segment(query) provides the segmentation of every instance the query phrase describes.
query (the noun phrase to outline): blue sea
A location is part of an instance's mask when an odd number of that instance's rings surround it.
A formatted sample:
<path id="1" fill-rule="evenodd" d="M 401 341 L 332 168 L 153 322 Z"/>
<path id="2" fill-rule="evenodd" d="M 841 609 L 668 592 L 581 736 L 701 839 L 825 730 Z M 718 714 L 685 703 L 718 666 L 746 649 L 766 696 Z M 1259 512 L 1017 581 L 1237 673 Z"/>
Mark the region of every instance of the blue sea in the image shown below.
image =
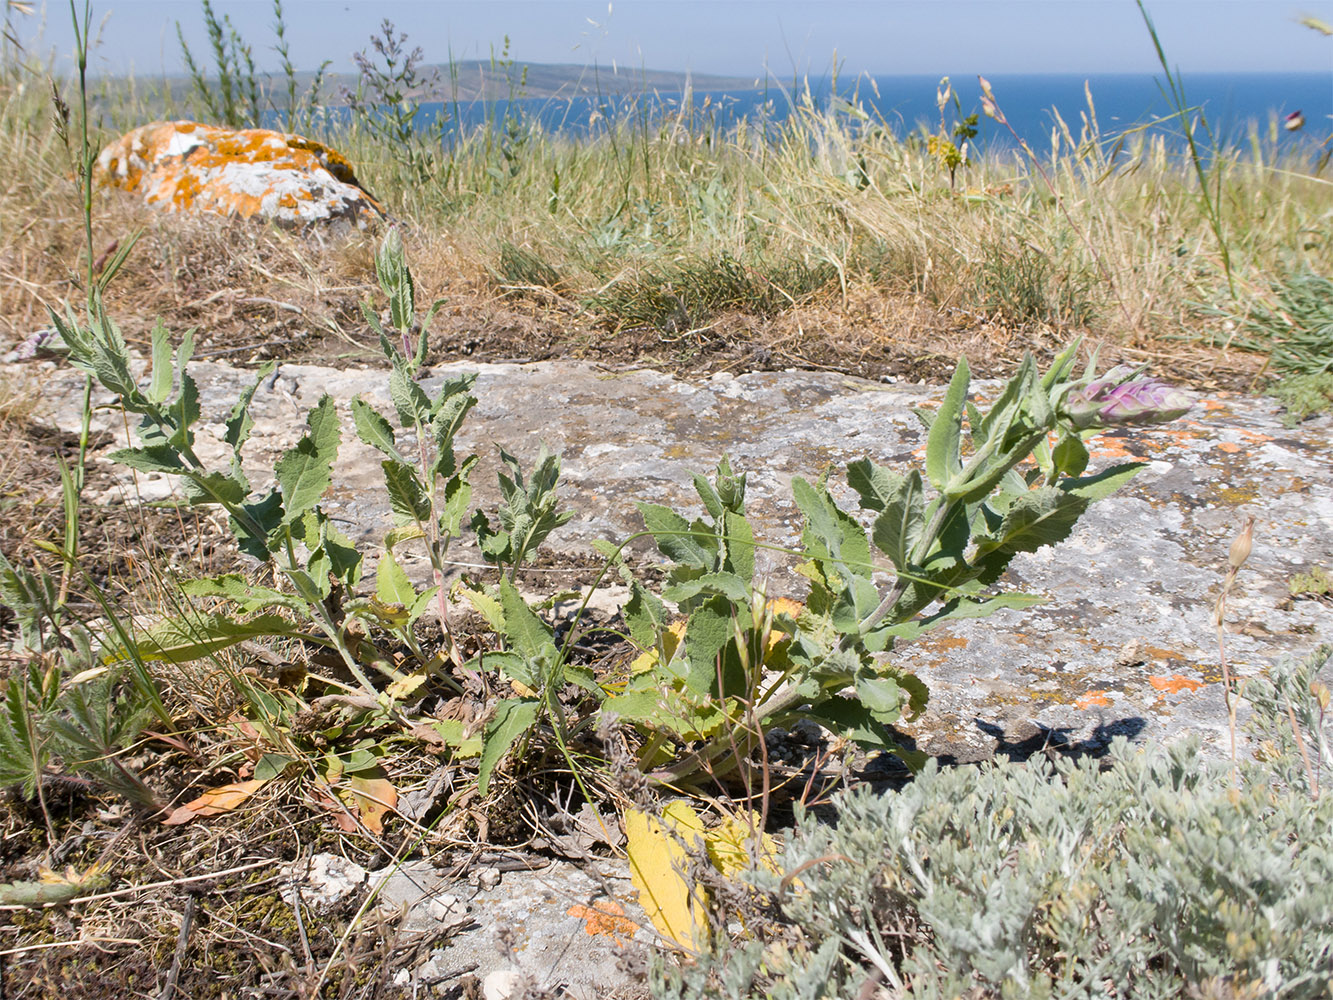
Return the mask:
<path id="1" fill-rule="evenodd" d="M 544 129 L 586 135 L 621 120 L 658 122 L 687 111 L 697 123 L 726 131 L 743 118 L 751 124 L 780 125 L 807 92 L 818 109 L 859 107 L 873 124 L 883 123 L 902 136 L 924 127 L 937 130 L 940 118 L 936 100 L 939 76 L 877 76 L 833 83 L 812 81 L 795 86 L 775 81 L 757 89 L 678 93 L 660 92 L 634 97 L 580 97 L 483 101 L 423 105 L 418 115 L 423 124 L 444 113 L 450 128 L 502 127 L 509 116 L 539 122 Z M 1181 80 L 1192 120 L 1207 122 L 1219 147 L 1248 144 L 1252 133 L 1290 149 L 1316 152 L 1333 147 L 1333 74 L 1329 73 L 1187 74 Z M 1163 92 L 1164 78 L 1146 74 L 1044 75 L 995 75 L 988 77 L 997 101 L 1015 132 L 1037 150 L 1048 148 L 1057 109 L 1077 139 L 1090 92 L 1103 139 L 1111 139 L 1143 126 L 1173 138 L 1182 134 L 1172 103 Z M 962 116 L 978 112 L 978 135 L 971 142 L 980 149 L 1010 148 L 1015 142 L 1006 128 L 981 114 L 980 89 L 976 76 L 952 77 Z M 1306 123 L 1298 133 L 1281 129 L 1282 118 L 1299 110 Z M 951 103 L 945 114 L 950 127 L 959 115 Z"/>

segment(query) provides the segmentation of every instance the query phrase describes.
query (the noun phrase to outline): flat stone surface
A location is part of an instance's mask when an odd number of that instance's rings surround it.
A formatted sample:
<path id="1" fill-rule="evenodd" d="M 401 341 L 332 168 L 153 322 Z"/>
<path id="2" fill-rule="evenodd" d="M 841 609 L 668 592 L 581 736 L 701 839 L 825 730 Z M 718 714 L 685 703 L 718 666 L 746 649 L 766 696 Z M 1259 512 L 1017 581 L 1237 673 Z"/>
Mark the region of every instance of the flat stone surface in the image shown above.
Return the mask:
<path id="1" fill-rule="evenodd" d="M 1249 514 L 1256 518 L 1253 550 L 1228 603 L 1226 642 L 1230 666 L 1241 677 L 1258 673 L 1279 656 L 1303 654 L 1333 636 L 1333 605 L 1289 596 L 1288 580 L 1313 565 L 1333 568 L 1333 422 L 1328 416 L 1285 429 L 1271 400 L 1221 394 L 1203 399 L 1189 416 L 1164 427 L 1121 429 L 1090 441 L 1095 468 L 1138 457 L 1151 463 L 1126 490 L 1093 506 L 1067 542 L 1013 560 L 1009 584 L 1047 597 L 1044 605 L 947 626 L 895 653 L 930 685 L 928 714 L 907 728 L 925 750 L 963 761 L 1054 744 L 1100 748 L 1114 735 L 1167 740 L 1193 730 L 1217 751 L 1225 742 L 1226 721 L 1213 613 L 1231 540 Z M 584 362 L 550 362 L 528 365 L 441 365 L 424 384 L 428 391 L 444 376 L 478 370 L 478 404 L 462 433 L 460 455 L 476 449 L 483 459 L 473 478 L 479 503 L 494 505 L 495 443 L 531 465 L 543 440 L 564 456 L 562 496 L 577 516 L 547 542 L 554 551 L 587 556 L 594 538 L 621 540 L 641 528 L 633 500 L 656 501 L 699 513 L 690 475 L 710 472 L 723 453 L 749 475 L 749 508 L 758 538 L 778 546 L 794 546 L 801 524 L 789 490 L 792 476 L 813 479 L 833 464 L 836 495 L 854 510 L 854 496 L 840 481 L 844 463 L 864 456 L 896 469 L 921 460 L 924 441 L 912 407 L 937 403 L 943 387 L 877 384 L 836 374 L 798 371 L 715 376 L 695 383 L 650 370 L 614 372 Z M 355 439 L 346 401 L 359 393 L 389 414 L 386 373 L 283 364 L 256 394 L 247 469 L 257 488 L 272 480 L 272 463 L 301 433 L 305 414 L 327 391 L 344 410 L 344 439 L 327 510 L 360 542 L 376 542 L 391 524 L 377 453 Z M 222 420 L 252 373 L 202 361 L 191 366 L 205 413 L 198 449 L 205 459 L 223 457 Z M 46 399 L 62 428 L 77 428 L 81 377 L 65 368 L 42 369 Z M 789 555 L 768 550 L 760 561 L 772 595 L 802 595 Z M 166 496 L 171 483 L 139 476 L 141 496 Z M 474 548 L 461 544 L 453 551 L 460 563 L 480 563 Z M 102 410 L 99 425 L 120 434 L 120 419 Z M 980 382 L 973 389 L 984 400 L 999 384 Z M 412 570 L 424 580 L 424 560 Z"/>
<path id="2" fill-rule="evenodd" d="M 465 975 L 488 983 L 530 984 L 575 1000 L 597 1000 L 634 987 L 633 965 L 624 959 L 635 955 L 641 962 L 645 946 L 656 941 L 650 923 L 636 901 L 624 861 L 591 859 L 581 866 L 560 859 L 536 868 L 505 871 L 484 867 L 465 878 L 453 878 L 424 859 L 369 872 L 337 855 L 319 854 L 307 861 L 284 867 L 284 898 L 293 903 L 297 894 L 317 916 L 339 901 L 351 909 L 362 906 L 368 894 L 374 892 L 374 909 L 381 918 L 399 920 L 397 933 L 422 942 L 420 962 L 397 973 L 397 984 L 412 989 L 439 990 L 457 987 Z"/>

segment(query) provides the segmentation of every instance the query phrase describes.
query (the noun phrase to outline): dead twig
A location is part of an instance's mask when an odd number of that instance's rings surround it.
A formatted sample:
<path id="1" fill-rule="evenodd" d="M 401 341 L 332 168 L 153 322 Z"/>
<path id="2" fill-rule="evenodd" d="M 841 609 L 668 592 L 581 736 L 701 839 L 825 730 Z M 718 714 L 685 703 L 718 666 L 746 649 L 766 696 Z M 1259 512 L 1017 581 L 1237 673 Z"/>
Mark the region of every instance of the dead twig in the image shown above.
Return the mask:
<path id="1" fill-rule="evenodd" d="M 198 899 L 192 894 L 187 896 L 181 919 L 181 925 L 166 981 L 157 1000 L 171 1000 L 175 990 L 184 957 L 187 950 Z"/>

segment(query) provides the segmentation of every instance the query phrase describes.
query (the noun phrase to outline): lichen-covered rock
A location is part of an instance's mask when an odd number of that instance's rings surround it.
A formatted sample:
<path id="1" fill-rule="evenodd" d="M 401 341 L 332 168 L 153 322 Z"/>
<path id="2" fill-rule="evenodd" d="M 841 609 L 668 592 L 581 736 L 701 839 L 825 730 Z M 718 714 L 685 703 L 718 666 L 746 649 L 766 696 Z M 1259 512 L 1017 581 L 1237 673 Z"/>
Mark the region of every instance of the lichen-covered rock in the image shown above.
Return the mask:
<path id="1" fill-rule="evenodd" d="M 97 172 L 101 182 L 141 193 L 147 202 L 173 212 L 207 212 L 244 218 L 259 216 L 292 225 L 347 219 L 360 226 L 384 214 L 381 205 L 359 185 L 348 161 L 337 151 L 301 136 L 263 129 L 228 129 L 189 121 L 156 122 L 134 129 L 107 146 L 98 157 Z"/>

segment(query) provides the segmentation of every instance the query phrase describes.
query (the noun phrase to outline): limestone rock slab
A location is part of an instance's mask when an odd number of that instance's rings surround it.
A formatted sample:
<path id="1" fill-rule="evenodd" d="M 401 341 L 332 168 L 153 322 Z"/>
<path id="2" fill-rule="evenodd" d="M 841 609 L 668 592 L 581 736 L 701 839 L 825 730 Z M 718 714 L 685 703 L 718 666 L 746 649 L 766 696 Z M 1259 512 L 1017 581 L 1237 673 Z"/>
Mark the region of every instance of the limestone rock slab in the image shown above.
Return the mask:
<path id="1" fill-rule="evenodd" d="M 1315 565 L 1333 569 L 1333 420 L 1324 416 L 1287 429 L 1271 400 L 1225 394 L 1203 399 L 1189 416 L 1164 427 L 1123 428 L 1090 441 L 1095 469 L 1135 457 L 1150 463 L 1128 488 L 1091 508 L 1066 543 L 1014 559 L 1006 585 L 1045 595 L 1043 606 L 954 624 L 894 653 L 932 688 L 929 713 L 907 730 L 925 750 L 962 760 L 1062 746 L 1099 748 L 1114 735 L 1162 739 L 1197 731 L 1214 750 L 1225 745 L 1226 723 L 1213 612 L 1232 538 L 1248 515 L 1256 517 L 1253 552 L 1230 598 L 1226 641 L 1229 664 L 1241 677 L 1263 672 L 1278 656 L 1303 654 L 1333 636 L 1333 604 L 1290 596 L 1289 579 Z M 479 452 L 476 503 L 495 505 L 495 444 L 531 465 L 543 440 L 564 456 L 562 496 L 577 516 L 547 544 L 570 555 L 590 555 L 594 538 L 623 539 L 642 528 L 633 500 L 655 501 L 700 514 L 690 475 L 710 471 L 724 453 L 749 474 L 749 507 L 758 539 L 772 545 L 760 561 L 772 595 L 800 596 L 803 587 L 790 554 L 802 526 L 789 489 L 794 475 L 812 479 L 832 465 L 834 492 L 852 510 L 855 497 L 841 482 L 844 463 L 864 456 L 893 468 L 921 462 L 925 439 L 911 408 L 938 403 L 944 387 L 877 384 L 832 373 L 764 372 L 686 381 L 654 370 L 612 371 L 587 363 L 547 362 L 529 365 L 442 365 L 424 384 L 474 369 L 480 401 L 461 436 L 460 453 Z M 344 412 L 343 444 L 326 508 L 359 542 L 375 543 L 391 525 L 376 452 L 354 439 L 347 401 L 359 394 L 390 414 L 386 373 L 283 364 L 257 393 L 246 469 L 257 489 L 272 481 L 272 463 L 299 438 L 305 414 L 327 391 Z M 222 420 L 251 374 L 215 362 L 192 365 L 207 417 L 197 450 L 222 460 Z M 52 369 L 47 390 L 63 427 L 77 428 L 81 380 L 75 373 Z M 474 548 L 456 547 L 458 570 L 480 562 Z M 139 477 L 142 491 L 161 496 L 171 487 Z M 999 387 L 983 381 L 974 390 L 983 399 Z M 110 417 L 98 417 L 109 431 L 120 433 Z M 424 580 L 424 560 L 413 571 Z"/>

